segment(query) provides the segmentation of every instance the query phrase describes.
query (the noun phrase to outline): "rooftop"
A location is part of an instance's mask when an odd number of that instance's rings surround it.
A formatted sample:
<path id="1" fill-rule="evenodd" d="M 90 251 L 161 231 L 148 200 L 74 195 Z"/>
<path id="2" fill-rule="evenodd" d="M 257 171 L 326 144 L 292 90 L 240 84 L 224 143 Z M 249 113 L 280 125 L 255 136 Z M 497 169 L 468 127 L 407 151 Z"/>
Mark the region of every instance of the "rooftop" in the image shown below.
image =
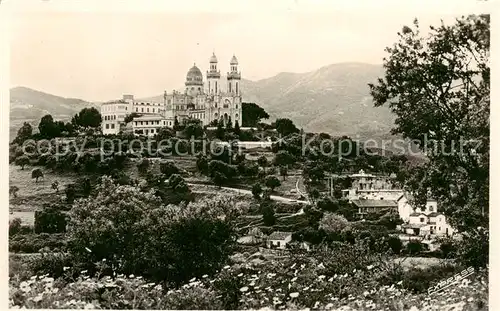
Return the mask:
<path id="1" fill-rule="evenodd" d="M 398 206 L 396 202 L 392 200 L 380 200 L 368 199 L 360 200 L 362 199 L 358 200 L 352 200 L 352 203 L 358 207 L 396 207 Z"/>
<path id="2" fill-rule="evenodd" d="M 269 235 L 268 239 L 271 240 L 283 240 L 289 236 L 293 235 L 292 234 L 291 232 L 284 232 L 276 231 Z"/>

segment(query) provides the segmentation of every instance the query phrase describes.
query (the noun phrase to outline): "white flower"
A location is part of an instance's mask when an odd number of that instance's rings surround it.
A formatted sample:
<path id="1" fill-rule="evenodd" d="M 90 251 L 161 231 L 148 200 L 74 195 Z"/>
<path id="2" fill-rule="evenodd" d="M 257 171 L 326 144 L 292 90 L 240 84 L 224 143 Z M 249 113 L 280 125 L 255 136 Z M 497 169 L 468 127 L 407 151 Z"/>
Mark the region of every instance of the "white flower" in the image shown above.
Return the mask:
<path id="1" fill-rule="evenodd" d="M 334 308 L 332 307 L 334 306 L 333 303 L 328 303 L 325 308 L 328 309 Z"/>
<path id="2" fill-rule="evenodd" d="M 87 270 L 83 270 L 82 269 L 81 274 L 84 274 L 88 272 Z"/>
<path id="3" fill-rule="evenodd" d="M 474 299 L 475 298 L 471 297 L 467 299 L 468 302 L 472 302 Z"/>
<path id="4" fill-rule="evenodd" d="M 84 307 L 84 309 L 95 309 L 95 306 L 91 303 L 87 303 Z"/>
<path id="5" fill-rule="evenodd" d="M 34 296 L 33 300 L 34 302 L 38 302 L 42 300 L 43 298 L 43 293 L 38 294 L 35 298 Z"/>
<path id="6" fill-rule="evenodd" d="M 240 290 L 241 292 L 245 292 L 248 291 L 249 288 L 246 286 L 244 288 L 243 286 Z"/>
<path id="7" fill-rule="evenodd" d="M 365 297 L 369 295 L 369 292 L 367 291 L 366 290 L 363 294 Z"/>
<path id="8" fill-rule="evenodd" d="M 347 272 L 345 275 L 342 276 L 345 278 L 349 277 L 348 276 Z"/>
<path id="9" fill-rule="evenodd" d="M 66 271 L 71 268 L 67 267 L 63 267 L 63 271 Z"/>
<path id="10" fill-rule="evenodd" d="M 241 277 L 243 276 L 243 273 L 241 273 L 236 276 Z"/>
<path id="11" fill-rule="evenodd" d="M 224 269 L 229 269 L 230 267 L 231 266 L 227 265 L 222 268 Z"/>
<path id="12" fill-rule="evenodd" d="M 297 279 L 297 277 L 295 277 L 291 279 L 291 282 L 295 282 Z"/>
<path id="13" fill-rule="evenodd" d="M 353 272 L 354 274 L 356 271 L 356 269 L 354 269 Z"/>
<path id="14" fill-rule="evenodd" d="M 93 252 L 87 247 L 85 247 L 86 251 L 90 253 Z"/>
<path id="15" fill-rule="evenodd" d="M 190 280 L 189 281 L 190 283 L 195 281 L 196 279 L 196 277 L 195 277 Z"/>
<path id="16" fill-rule="evenodd" d="M 291 298 L 295 298 L 299 296 L 299 293 L 297 292 L 292 292 L 294 293 L 290 293 L 289 295 Z"/>
<path id="17" fill-rule="evenodd" d="M 367 266 L 368 271 L 369 270 L 373 269 L 374 266 L 372 265 L 368 265 L 370 266 Z"/>
<path id="18" fill-rule="evenodd" d="M 209 276 L 206 274 L 201 277 L 203 278 L 207 278 Z"/>
<path id="19" fill-rule="evenodd" d="M 320 275 L 318 278 L 321 280 L 325 278 L 325 275 Z"/>
<path id="20" fill-rule="evenodd" d="M 397 285 L 402 285 L 403 281 L 402 280 L 398 282 L 397 281 Z"/>
<path id="21" fill-rule="evenodd" d="M 128 276 L 130 277 L 128 278 L 132 278 L 136 277 L 132 274 Z"/>

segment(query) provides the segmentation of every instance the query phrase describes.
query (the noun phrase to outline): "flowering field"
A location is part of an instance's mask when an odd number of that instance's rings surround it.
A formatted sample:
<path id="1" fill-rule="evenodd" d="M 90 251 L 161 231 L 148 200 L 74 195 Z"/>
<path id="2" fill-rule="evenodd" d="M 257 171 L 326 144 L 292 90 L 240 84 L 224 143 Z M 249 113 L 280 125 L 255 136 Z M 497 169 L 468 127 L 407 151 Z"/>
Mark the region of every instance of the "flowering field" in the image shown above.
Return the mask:
<path id="1" fill-rule="evenodd" d="M 26 280 L 21 280 L 17 277 L 10 277 L 10 308 L 58 308 L 71 309 L 75 308 L 148 309 L 239 309 L 344 310 L 486 310 L 488 298 L 487 271 L 481 270 L 470 278 L 448 288 L 441 292 L 430 295 L 423 293 L 416 294 L 405 288 L 405 281 L 382 285 L 380 281 L 381 271 L 376 269 L 373 265 L 343 273 L 332 273 L 328 264 L 319 263 L 302 257 L 291 260 L 273 260 L 257 267 L 250 264 L 235 264 L 226 266 L 214 277 L 203 276 L 198 279 L 194 278 L 180 288 L 168 288 L 165 284 L 150 283 L 141 277 L 120 275 L 113 277 L 89 277 L 84 273 L 76 278 L 61 278 L 56 280 L 45 275 L 32 277 Z"/>

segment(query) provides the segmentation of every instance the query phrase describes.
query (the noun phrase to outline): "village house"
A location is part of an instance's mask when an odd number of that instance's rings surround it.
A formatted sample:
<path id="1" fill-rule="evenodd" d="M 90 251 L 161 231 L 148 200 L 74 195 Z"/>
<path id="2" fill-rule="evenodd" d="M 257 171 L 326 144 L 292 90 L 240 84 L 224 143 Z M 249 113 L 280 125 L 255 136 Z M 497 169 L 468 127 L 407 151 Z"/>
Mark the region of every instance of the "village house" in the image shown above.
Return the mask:
<path id="1" fill-rule="evenodd" d="M 397 201 L 399 215 L 404 222 L 401 226 L 402 231 L 407 234 L 421 236 L 451 236 L 454 232 L 453 228 L 447 223 L 446 216 L 438 211 L 437 201 L 433 199 L 428 199 L 424 208 L 417 207 L 413 207 L 410 201 L 412 201 L 412 196 L 408 193 L 404 193 Z"/>
<path id="2" fill-rule="evenodd" d="M 361 199 L 382 200 L 396 200 L 403 194 L 403 190 L 399 189 L 393 185 L 395 176 L 392 173 L 390 176 L 365 173 L 363 169 L 358 172 L 360 173 L 348 175 L 352 180 L 352 186 L 348 189 L 342 190 L 342 196 L 350 201 Z"/>
<path id="3" fill-rule="evenodd" d="M 290 232 L 284 232 L 276 231 L 272 233 L 271 234 L 267 239 L 267 243 L 266 244 L 267 248 L 274 249 L 286 249 L 287 244 L 291 241 L 292 241 L 292 233 Z"/>
<path id="4" fill-rule="evenodd" d="M 390 212 L 397 213 L 398 209 L 398 205 L 397 205 L 396 201 L 391 200 L 361 199 L 355 199 L 357 200 L 352 200 L 352 204 L 358 208 L 358 213 L 357 213 L 360 218 L 364 218 L 367 214 L 372 213 L 376 213 L 378 214 L 384 212 Z"/>

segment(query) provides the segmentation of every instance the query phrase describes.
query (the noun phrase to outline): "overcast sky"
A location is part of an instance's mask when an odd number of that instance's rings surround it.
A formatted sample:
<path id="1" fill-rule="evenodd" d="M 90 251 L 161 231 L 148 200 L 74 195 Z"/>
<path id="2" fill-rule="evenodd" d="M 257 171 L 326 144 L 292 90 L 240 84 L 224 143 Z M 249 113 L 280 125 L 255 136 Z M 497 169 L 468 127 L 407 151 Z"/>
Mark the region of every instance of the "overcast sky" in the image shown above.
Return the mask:
<path id="1" fill-rule="evenodd" d="M 182 86 L 187 70 L 195 63 L 205 73 L 212 51 L 216 53 L 221 71 L 226 73 L 232 53 L 238 57 L 243 78 L 254 80 L 270 77 L 280 72 L 308 72 L 329 64 L 344 62 L 360 62 L 380 64 L 385 55 L 384 48 L 393 44 L 403 25 L 410 25 L 416 16 L 426 30 L 429 24 L 439 25 L 441 19 L 450 22 L 454 17 L 449 13 L 429 13 L 407 10 L 389 14 L 381 8 L 374 10 L 311 12 L 283 12 L 218 13 L 131 13 L 35 12 L 13 15 L 11 26 L 11 86 L 25 86 L 60 96 L 80 98 L 91 101 L 99 101 L 117 98 L 126 93 L 141 97 L 157 95 Z"/>

